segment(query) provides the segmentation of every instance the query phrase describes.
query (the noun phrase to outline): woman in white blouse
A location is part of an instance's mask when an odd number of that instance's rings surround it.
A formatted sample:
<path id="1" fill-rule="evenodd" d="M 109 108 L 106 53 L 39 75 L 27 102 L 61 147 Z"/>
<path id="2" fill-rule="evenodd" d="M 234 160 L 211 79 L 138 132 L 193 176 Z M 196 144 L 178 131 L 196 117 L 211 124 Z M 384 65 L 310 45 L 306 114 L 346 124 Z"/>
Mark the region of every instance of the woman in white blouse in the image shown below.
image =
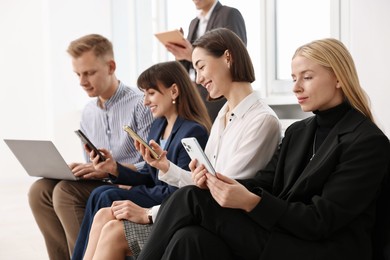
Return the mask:
<path id="1" fill-rule="evenodd" d="M 193 43 L 194 49 L 192 55 L 193 64 L 197 74 L 197 83 L 203 85 L 208 91 L 210 100 L 225 97 L 227 101 L 220 111 L 214 122 L 205 150 L 206 155 L 217 172 L 234 179 L 245 179 L 253 177 L 255 173 L 266 165 L 275 151 L 280 141 L 281 135 L 281 129 L 279 121 L 273 110 L 265 104 L 253 89 L 251 84 L 255 79 L 253 66 L 246 48 L 238 36 L 229 30 L 220 28 L 210 31 Z M 94 255 L 97 258 L 109 255 L 111 259 L 115 252 L 121 251 L 126 255 L 132 255 L 136 257 L 145 241 L 151 226 L 138 224 L 152 224 L 157 214 L 158 206 L 151 209 L 144 209 L 129 201 L 115 202 L 110 209 L 104 209 L 96 215 L 93 228 L 102 230 Z M 153 159 L 148 150 L 137 141 L 136 146 L 146 162 L 159 170 L 159 179 L 171 185 L 182 187 L 188 185 L 196 185 L 208 188 L 205 179 L 205 169 L 195 176 L 172 163 L 165 157 L 166 151 L 162 150 L 156 142 L 152 141 L 149 143 L 160 156 L 158 160 Z M 124 235 L 122 221 L 127 225 L 133 225 L 134 230 L 145 236 L 131 241 Z M 190 167 L 192 170 L 197 161 L 191 161 Z M 114 228 L 116 224 L 122 228 Z"/>
<path id="2" fill-rule="evenodd" d="M 263 168 L 267 164 L 275 150 L 280 140 L 281 133 L 279 120 L 274 112 L 259 96 L 252 88 L 251 83 L 255 80 L 253 66 L 246 48 L 235 34 L 227 30 L 217 29 L 217 31 L 203 36 L 194 43 L 194 50 L 192 56 L 197 74 L 197 83 L 203 85 L 209 93 L 209 99 L 217 99 L 223 96 L 228 100 L 221 109 L 213 124 L 209 138 L 205 149 L 205 153 L 216 171 L 233 179 L 244 179 L 253 177 L 256 171 Z M 172 185 L 181 187 L 195 183 L 190 174 L 186 171 L 168 161 L 159 145 L 152 141 L 151 146 L 162 155 L 160 160 L 154 160 L 146 150 L 139 143 L 137 146 L 146 161 L 155 167 L 159 169 L 159 179 Z M 223 34 L 224 38 L 218 36 Z M 260 160 L 258 154 L 262 155 Z"/>

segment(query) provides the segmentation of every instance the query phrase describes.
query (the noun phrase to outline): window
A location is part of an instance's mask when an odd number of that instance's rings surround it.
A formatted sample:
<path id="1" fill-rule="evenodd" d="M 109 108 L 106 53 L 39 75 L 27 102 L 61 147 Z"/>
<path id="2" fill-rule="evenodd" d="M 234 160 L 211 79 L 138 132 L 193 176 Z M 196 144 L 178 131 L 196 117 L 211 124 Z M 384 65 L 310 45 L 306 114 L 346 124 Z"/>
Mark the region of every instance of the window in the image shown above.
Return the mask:
<path id="1" fill-rule="evenodd" d="M 290 66 L 291 58 L 296 48 L 312 40 L 329 37 L 340 39 L 340 25 L 341 9 L 339 0 L 296 0 L 292 1 L 288 0 L 270 0 L 266 2 L 266 25 L 266 51 L 267 49 L 265 77 L 267 79 L 263 83 L 266 88 L 265 96 L 275 100 L 285 97 L 291 96 L 291 79 Z M 287 98 L 283 103 L 290 103 Z"/>

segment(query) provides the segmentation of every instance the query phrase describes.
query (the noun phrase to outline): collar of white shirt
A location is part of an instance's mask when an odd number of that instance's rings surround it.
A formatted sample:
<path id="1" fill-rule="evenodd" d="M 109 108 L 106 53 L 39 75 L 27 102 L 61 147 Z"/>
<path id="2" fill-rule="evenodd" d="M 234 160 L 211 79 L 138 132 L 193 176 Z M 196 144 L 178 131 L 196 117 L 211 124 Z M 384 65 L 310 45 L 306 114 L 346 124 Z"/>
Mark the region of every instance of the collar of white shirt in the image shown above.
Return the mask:
<path id="1" fill-rule="evenodd" d="M 241 101 L 231 112 L 235 116 L 240 117 L 244 116 L 245 113 L 260 99 L 261 99 L 259 95 L 255 90 L 254 92 L 250 94 L 242 100 Z M 224 117 L 227 111 L 228 107 L 226 102 L 219 112 L 218 116 L 217 117 L 219 118 Z"/>
<path id="2" fill-rule="evenodd" d="M 215 7 L 218 2 L 219 1 L 215 1 L 213 5 L 210 9 L 205 15 L 201 13 L 203 12 L 201 11 L 199 12 L 197 16 L 201 23 L 206 23 L 206 25 Z"/>

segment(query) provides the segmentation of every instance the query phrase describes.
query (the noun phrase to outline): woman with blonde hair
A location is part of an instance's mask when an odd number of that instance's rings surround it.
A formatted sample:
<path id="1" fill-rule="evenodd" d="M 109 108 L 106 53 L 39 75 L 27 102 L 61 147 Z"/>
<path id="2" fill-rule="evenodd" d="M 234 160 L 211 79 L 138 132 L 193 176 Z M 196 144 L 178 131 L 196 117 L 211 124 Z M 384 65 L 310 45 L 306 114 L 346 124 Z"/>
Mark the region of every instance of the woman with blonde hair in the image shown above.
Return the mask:
<path id="1" fill-rule="evenodd" d="M 307 44 L 297 49 L 292 60 L 293 91 L 302 110 L 314 112 L 314 116 L 294 123 L 286 130 L 282 143 L 265 169 L 258 171 L 255 177 L 237 181 L 220 174 L 214 175 L 206 173 L 205 182 L 207 189 L 192 186 L 184 187 L 168 198 L 160 207 L 159 214 L 149 237 L 140 254 L 138 259 L 263 259 L 297 259 L 367 260 L 372 259 L 372 238 L 377 199 L 390 166 L 390 142 L 373 121 L 366 95 L 360 86 L 353 60 L 345 46 L 337 39 L 322 39 Z M 201 168 L 190 164 L 193 175 L 204 174 Z"/>
<path id="2" fill-rule="evenodd" d="M 354 108 L 362 113 L 373 122 L 374 120 L 370 110 L 369 100 L 367 95 L 360 85 L 358 75 L 351 55 L 344 45 L 340 41 L 330 38 L 325 40 L 313 42 L 310 44 L 304 45 L 296 50 L 294 57 L 299 55 L 312 60 L 334 72 L 335 75 L 339 82 L 340 87 L 346 99 Z"/>

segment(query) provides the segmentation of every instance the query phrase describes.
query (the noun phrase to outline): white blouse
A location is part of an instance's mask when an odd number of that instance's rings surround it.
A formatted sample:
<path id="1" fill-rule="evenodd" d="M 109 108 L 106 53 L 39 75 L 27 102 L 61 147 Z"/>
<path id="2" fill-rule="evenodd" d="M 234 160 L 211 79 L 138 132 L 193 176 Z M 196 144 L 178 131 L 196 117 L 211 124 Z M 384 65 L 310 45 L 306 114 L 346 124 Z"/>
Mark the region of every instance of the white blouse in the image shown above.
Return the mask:
<path id="1" fill-rule="evenodd" d="M 261 100 L 257 93 L 254 92 L 241 101 L 234 109 L 231 113 L 225 126 L 225 116 L 228 108 L 226 103 L 221 109 L 212 127 L 208 141 L 206 145 L 205 152 L 214 168 L 217 172 L 234 179 L 246 179 L 254 176 L 258 170 L 264 168 L 271 158 L 275 151 L 281 139 L 281 126 L 277 116 L 271 108 Z M 188 185 L 194 184 L 190 172 L 183 169 L 170 162 L 169 170 L 165 173 L 159 172 L 159 179 L 173 186 L 182 187 Z"/>

